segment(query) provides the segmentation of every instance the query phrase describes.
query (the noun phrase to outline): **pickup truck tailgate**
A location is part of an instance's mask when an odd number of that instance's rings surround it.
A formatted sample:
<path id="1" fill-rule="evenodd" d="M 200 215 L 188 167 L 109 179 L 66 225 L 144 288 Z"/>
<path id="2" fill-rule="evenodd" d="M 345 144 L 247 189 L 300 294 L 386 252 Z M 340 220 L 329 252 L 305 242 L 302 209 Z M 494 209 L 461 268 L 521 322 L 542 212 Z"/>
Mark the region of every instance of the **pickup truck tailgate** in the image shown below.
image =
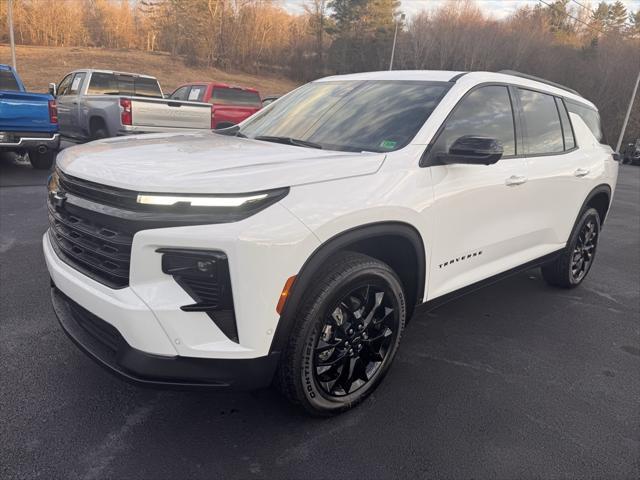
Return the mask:
<path id="1" fill-rule="evenodd" d="M 7 131 L 14 131 L 45 132 L 50 131 L 52 127 L 50 122 L 48 100 L 50 98 L 47 94 L 28 93 L 8 91 L 2 91 L 0 94 L 0 130 Z"/>
<path id="2" fill-rule="evenodd" d="M 133 126 L 140 127 L 159 127 L 174 128 L 197 129 L 211 129 L 211 106 L 207 104 L 196 102 L 175 101 L 162 99 L 143 99 L 132 97 L 132 116 Z"/>

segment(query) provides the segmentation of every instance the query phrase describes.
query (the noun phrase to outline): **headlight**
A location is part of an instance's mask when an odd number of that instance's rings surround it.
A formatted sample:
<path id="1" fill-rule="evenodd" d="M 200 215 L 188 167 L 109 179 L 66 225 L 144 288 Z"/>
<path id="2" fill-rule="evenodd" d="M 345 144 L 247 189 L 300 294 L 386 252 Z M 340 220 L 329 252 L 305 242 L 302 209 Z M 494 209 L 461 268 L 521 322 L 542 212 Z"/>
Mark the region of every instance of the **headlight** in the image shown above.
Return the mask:
<path id="1" fill-rule="evenodd" d="M 261 194 L 254 194 L 243 196 L 181 196 L 142 194 L 137 195 L 137 204 L 154 205 L 173 206 L 182 205 L 196 207 L 240 207 L 266 199 L 269 196 L 266 192 Z"/>

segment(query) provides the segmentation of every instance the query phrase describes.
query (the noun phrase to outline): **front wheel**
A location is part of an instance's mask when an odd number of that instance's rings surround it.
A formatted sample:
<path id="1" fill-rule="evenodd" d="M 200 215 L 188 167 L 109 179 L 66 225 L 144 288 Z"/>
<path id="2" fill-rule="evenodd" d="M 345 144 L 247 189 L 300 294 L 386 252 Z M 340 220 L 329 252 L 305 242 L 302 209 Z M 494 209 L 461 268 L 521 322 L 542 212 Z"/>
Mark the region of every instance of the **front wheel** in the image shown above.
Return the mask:
<path id="1" fill-rule="evenodd" d="M 364 400 L 378 385 L 388 370 L 395 356 L 406 321 L 405 297 L 400 280 L 391 268 L 379 260 L 357 253 L 346 252 L 336 256 L 318 276 L 317 280 L 307 293 L 296 316 L 297 320 L 282 358 L 278 374 L 278 385 L 289 401 L 300 405 L 311 414 L 326 416 L 347 410 Z"/>
<path id="2" fill-rule="evenodd" d="M 566 288 L 573 288 L 577 286 L 585 279 L 593 264 L 595 256 L 600 233 L 601 222 L 598 212 L 593 208 L 588 208 L 582 214 L 580 218 L 576 223 L 566 247 L 557 259 L 541 268 L 543 278 L 551 285 Z"/>

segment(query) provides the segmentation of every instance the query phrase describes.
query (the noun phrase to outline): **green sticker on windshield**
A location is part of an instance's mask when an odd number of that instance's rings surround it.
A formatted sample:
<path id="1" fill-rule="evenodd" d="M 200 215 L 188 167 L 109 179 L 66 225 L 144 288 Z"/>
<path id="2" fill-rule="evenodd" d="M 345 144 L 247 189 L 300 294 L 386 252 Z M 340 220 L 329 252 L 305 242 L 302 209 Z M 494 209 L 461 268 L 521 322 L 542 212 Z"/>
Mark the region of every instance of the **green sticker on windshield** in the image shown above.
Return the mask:
<path id="1" fill-rule="evenodd" d="M 388 140 L 383 140 L 380 145 L 381 148 L 388 149 L 394 149 L 397 144 L 397 142 L 396 141 Z"/>

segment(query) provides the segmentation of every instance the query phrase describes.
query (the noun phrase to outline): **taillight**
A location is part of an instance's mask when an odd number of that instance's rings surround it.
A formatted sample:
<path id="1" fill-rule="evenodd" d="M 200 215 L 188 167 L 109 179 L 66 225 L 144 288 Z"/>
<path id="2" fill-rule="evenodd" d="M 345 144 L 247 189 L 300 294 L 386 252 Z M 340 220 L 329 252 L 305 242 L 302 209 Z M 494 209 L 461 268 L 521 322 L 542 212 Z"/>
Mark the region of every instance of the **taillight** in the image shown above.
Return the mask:
<path id="1" fill-rule="evenodd" d="M 57 104 L 55 100 L 49 100 L 48 103 L 49 115 L 50 123 L 56 124 L 58 123 L 58 119 Z"/>
<path id="2" fill-rule="evenodd" d="M 120 98 L 121 116 L 121 121 L 122 125 L 132 125 L 132 111 L 131 100 L 126 98 Z"/>
<path id="3" fill-rule="evenodd" d="M 215 127 L 215 119 L 214 108 L 212 104 L 211 107 L 211 129 L 214 129 Z"/>

